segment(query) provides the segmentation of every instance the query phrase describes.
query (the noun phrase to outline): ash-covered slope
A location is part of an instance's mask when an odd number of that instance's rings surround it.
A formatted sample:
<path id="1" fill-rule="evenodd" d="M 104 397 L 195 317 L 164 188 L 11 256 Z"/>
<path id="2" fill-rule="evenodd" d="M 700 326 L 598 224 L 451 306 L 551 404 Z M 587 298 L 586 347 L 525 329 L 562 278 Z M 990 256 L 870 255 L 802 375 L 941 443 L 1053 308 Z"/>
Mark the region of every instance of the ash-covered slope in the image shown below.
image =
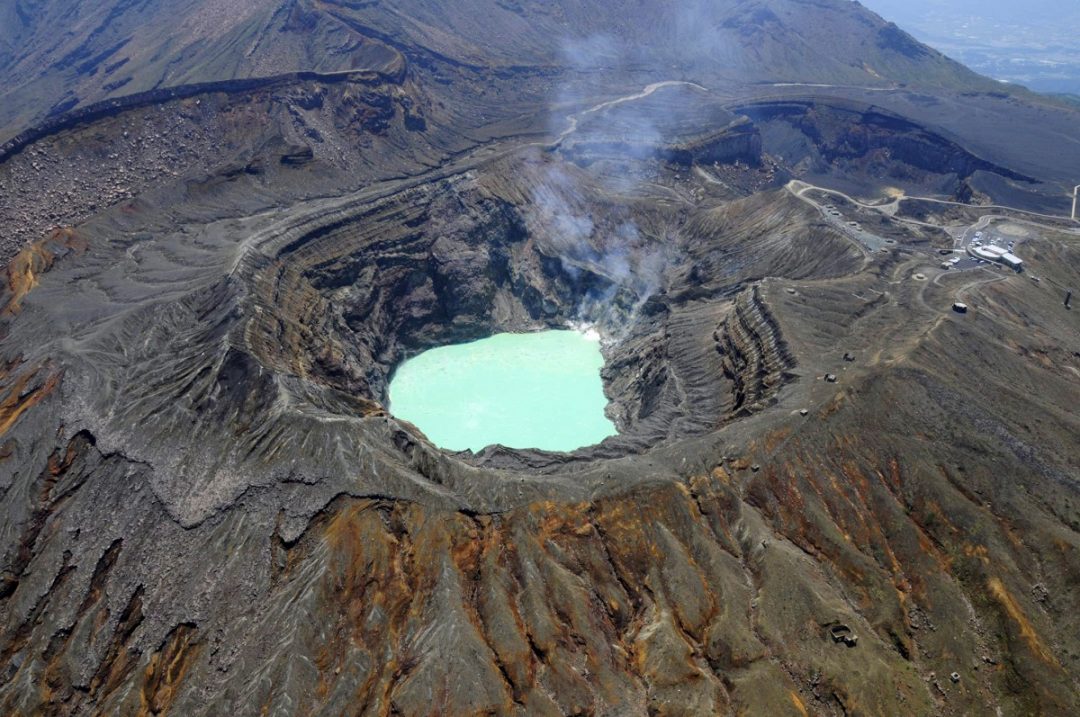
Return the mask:
<path id="1" fill-rule="evenodd" d="M 1076 319 L 1053 293 L 1028 280 L 978 273 L 927 281 L 929 232 L 897 221 L 878 227 L 898 244 L 868 255 L 807 203 L 781 188 L 736 200 L 712 181 L 679 182 L 677 164 L 628 197 L 613 177 L 562 160 L 527 151 L 456 172 L 231 219 L 264 177 L 250 174 L 125 206 L 23 252 L 8 270 L 4 303 L 0 465 L 5 497 L 0 605 L 0 704 L 8 714 L 492 714 L 507 715 L 920 714 L 1068 714 L 1077 710 L 1078 502 Z M 381 408 L 387 372 L 404 352 L 499 331 L 559 325 L 591 309 L 610 339 L 605 379 L 623 434 L 568 456 L 493 449 L 477 456 L 444 454 Z M 1078 283 L 1075 235 L 1027 239 L 1030 269 L 1055 286 Z M 623 255 L 642 271 L 620 281 L 604 258 L 615 229 L 633 223 L 641 236 Z M 588 213 L 596 227 L 576 249 L 547 225 Z M 641 276 L 662 251 L 657 292 L 643 302 Z M 750 181 L 764 170 L 709 165 L 730 183 Z M 947 310 L 956 297 L 978 308 L 965 317 Z"/>
<path id="2" fill-rule="evenodd" d="M 0 137 L 4 138 L 46 117 L 101 100 L 162 87 L 306 71 L 385 70 L 400 63 L 403 55 L 419 61 L 506 71 L 528 67 L 549 71 L 587 61 L 590 66 L 621 65 L 619 53 L 633 53 L 632 67 L 645 75 L 660 67 L 698 81 L 809 82 L 880 86 L 908 83 L 920 86 L 986 90 L 991 84 L 881 20 L 860 5 L 842 0 L 769 0 L 671 3 L 646 0 L 600 3 L 577 0 L 537 3 L 492 0 L 458 3 L 418 0 L 356 3 L 339 0 L 246 0 L 237 3 L 214 0 L 75 0 L 17 0 L 0 10 Z"/>
<path id="3" fill-rule="evenodd" d="M 300 2 L 280 4 L 122 2 L 104 25 L 87 4 L 16 3 L 0 49 L 36 47 L 36 68 L 49 68 L 83 44 L 89 58 L 128 37 L 115 57 L 133 89 L 178 82 L 267 73 L 259 82 L 214 82 L 131 98 L 32 132 L 0 158 L 0 237 L 11 240 L 0 295 L 0 713 L 18 715 L 841 715 L 1075 714 L 1080 711 L 1079 314 L 1062 306 L 1064 288 L 1080 285 L 1078 234 L 1067 220 L 957 201 L 1015 199 L 1060 214 L 1076 114 L 1024 100 L 934 89 L 936 67 L 965 87 L 970 75 L 925 50 L 888 47 L 894 32 L 852 3 L 707 3 L 680 26 L 686 4 Z M 447 454 L 384 409 L 388 376 L 401 358 L 434 345 L 586 320 L 606 336 L 603 378 L 620 435 L 567 455 L 490 447 L 478 454 Z M 940 269 L 941 252 L 975 226 L 1016 240 L 1029 274 Z M 86 102 L 102 90 L 100 73 L 47 75 Z M 725 35 L 727 64 L 692 43 L 700 28 Z M 858 84 L 862 88 L 753 86 L 746 79 Z M 73 36 L 49 38 L 42 18 L 68 20 Z M 923 89 L 882 88 L 920 69 Z M 996 141 L 1018 123 L 1027 131 L 1018 147 Z M 827 193 L 807 182 L 830 183 L 868 201 Z M 156 28 L 170 10 L 173 40 Z"/>

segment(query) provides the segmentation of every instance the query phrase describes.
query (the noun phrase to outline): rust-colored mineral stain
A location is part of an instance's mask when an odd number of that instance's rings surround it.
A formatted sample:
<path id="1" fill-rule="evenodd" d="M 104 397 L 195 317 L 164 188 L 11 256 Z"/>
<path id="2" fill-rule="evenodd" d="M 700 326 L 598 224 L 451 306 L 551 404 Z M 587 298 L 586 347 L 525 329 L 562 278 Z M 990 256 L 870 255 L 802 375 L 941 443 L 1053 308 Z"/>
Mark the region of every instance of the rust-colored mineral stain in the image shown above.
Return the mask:
<path id="1" fill-rule="evenodd" d="M 144 673 L 144 682 L 141 695 L 141 705 L 139 717 L 167 714 L 176 698 L 185 676 L 202 646 L 196 641 L 197 627 L 185 624 L 177 627 L 170 634 L 161 650 L 153 654 Z"/>
<path id="2" fill-rule="evenodd" d="M 712 478 L 728 487 L 731 483 L 731 476 L 722 466 L 718 466 L 712 470 Z"/>
<path id="3" fill-rule="evenodd" d="M 481 531 L 477 526 L 469 524 L 461 526 L 462 530 L 452 530 L 448 537 L 450 542 L 449 548 L 452 561 L 459 572 L 463 575 L 474 575 L 479 571 L 481 560 L 486 549 L 492 548 L 487 539 L 487 531 Z"/>
<path id="4" fill-rule="evenodd" d="M 6 280 L 9 297 L 2 311 L 3 315 L 12 315 L 18 313 L 21 307 L 21 301 L 38 283 L 38 275 L 47 269 L 52 260 L 52 256 L 39 245 L 32 245 L 23 249 L 10 263 L 6 271 L 7 275 Z"/>
<path id="5" fill-rule="evenodd" d="M 69 249 L 81 252 L 87 248 L 86 242 L 77 235 L 73 229 L 61 228 L 53 231 L 46 239 L 26 246 L 13 258 L 6 268 L 5 273 L 6 302 L 0 312 L 0 316 L 11 316 L 20 312 L 23 299 L 39 284 L 39 277 L 53 267 L 56 258 L 62 249 Z"/>
<path id="6" fill-rule="evenodd" d="M 772 453 L 791 435 L 791 429 L 787 427 L 770 431 L 764 438 L 764 450 L 768 453 Z"/>
<path id="7" fill-rule="evenodd" d="M 1032 652 L 1043 661 L 1052 666 L 1059 667 L 1059 663 L 1051 652 L 1043 643 L 1036 630 L 1019 605 L 998 577 L 992 577 L 988 579 L 987 586 L 991 594 L 1002 607 L 1011 619 L 1017 624 L 1021 636 Z"/>
<path id="8" fill-rule="evenodd" d="M 789 691 L 789 697 L 792 703 L 802 717 L 809 717 L 809 714 L 805 705 L 796 693 L 792 691 Z"/>
<path id="9" fill-rule="evenodd" d="M 27 386 L 37 375 L 41 367 L 25 372 L 13 379 L 0 399 L 0 436 L 5 435 L 25 412 L 39 403 L 56 389 L 60 382 L 60 373 L 50 373 L 40 387 L 27 390 Z M 5 373 L 0 372 L 0 382 L 6 377 Z"/>
<path id="10" fill-rule="evenodd" d="M 131 636 L 143 621 L 142 601 L 143 587 L 135 591 L 121 615 L 109 643 L 107 651 L 90 683 L 89 693 L 91 697 L 96 697 L 103 701 L 118 690 L 136 667 L 139 659 L 139 652 L 130 648 Z"/>
<path id="11" fill-rule="evenodd" d="M 965 542 L 962 549 L 965 555 L 965 556 L 979 559 L 984 565 L 988 565 L 991 563 L 988 550 L 985 545 L 977 544 L 973 544 Z"/>
<path id="12" fill-rule="evenodd" d="M 328 632 L 334 636 L 319 648 L 313 660 L 320 674 L 314 697 L 324 700 L 335 681 L 349 642 L 374 651 L 396 644 L 412 609 L 418 609 L 425 602 L 416 598 L 430 592 L 430 587 L 421 585 L 423 570 L 417 566 L 434 565 L 430 555 L 415 556 L 411 535 L 425 519 L 422 509 L 409 504 L 383 504 L 376 501 L 359 500 L 348 502 L 336 509 L 324 528 L 322 539 L 329 550 L 329 567 L 322 588 L 328 616 L 338 626 Z M 387 705 L 396 675 L 404 668 L 393 658 L 378 670 L 373 670 L 356 689 L 357 704 L 373 703 L 376 699 Z M 372 627 L 369 617 L 374 612 L 385 615 L 383 628 Z"/>

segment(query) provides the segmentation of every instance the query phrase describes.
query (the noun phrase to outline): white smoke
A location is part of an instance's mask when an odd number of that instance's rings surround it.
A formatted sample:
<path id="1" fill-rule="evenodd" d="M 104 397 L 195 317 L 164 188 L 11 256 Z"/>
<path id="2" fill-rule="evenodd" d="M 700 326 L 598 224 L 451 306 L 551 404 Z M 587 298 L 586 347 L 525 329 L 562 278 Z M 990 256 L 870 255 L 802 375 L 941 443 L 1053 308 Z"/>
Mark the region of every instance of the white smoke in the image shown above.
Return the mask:
<path id="1" fill-rule="evenodd" d="M 532 166 L 538 167 L 524 217 L 531 236 L 560 258 L 565 273 L 576 280 L 584 271 L 606 279 L 607 289 L 587 295 L 578 309 L 578 320 L 582 325 L 601 326 L 609 336 L 630 327 L 645 302 L 665 287 L 665 274 L 672 261 L 678 237 L 648 235 L 628 216 L 621 220 L 595 220 L 589 208 L 594 206 L 598 195 L 632 195 L 641 188 L 642 179 L 627 173 L 607 173 L 567 164 L 557 153 Z M 631 141 L 628 146 L 639 148 L 654 146 L 663 139 L 654 110 L 637 102 L 655 91 L 656 86 L 630 91 L 625 96 L 597 97 L 597 89 L 586 87 L 602 76 L 619 85 L 631 57 L 614 39 L 604 35 L 564 41 L 560 55 L 567 69 L 565 82 L 560 83 L 552 100 L 551 133 L 561 141 L 572 138 L 584 121 L 597 121 L 602 111 L 617 111 L 620 129 Z M 645 159 L 640 149 L 627 153 L 627 159 Z"/>

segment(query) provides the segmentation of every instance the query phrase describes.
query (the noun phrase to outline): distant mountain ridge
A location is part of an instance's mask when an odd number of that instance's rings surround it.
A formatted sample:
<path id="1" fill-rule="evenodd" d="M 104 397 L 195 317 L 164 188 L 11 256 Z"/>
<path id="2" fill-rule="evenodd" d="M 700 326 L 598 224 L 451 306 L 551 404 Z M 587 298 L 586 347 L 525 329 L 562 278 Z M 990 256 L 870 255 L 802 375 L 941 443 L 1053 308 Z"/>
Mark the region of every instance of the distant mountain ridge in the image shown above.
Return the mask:
<path id="1" fill-rule="evenodd" d="M 907 85 L 987 90 L 989 82 L 919 42 L 858 4 L 840 0 L 732 0 L 680 3 L 646 0 L 606 3 L 577 0 L 533 3 L 510 0 L 480 0 L 463 4 L 418 0 L 391 3 L 338 0 L 248 0 L 240 3 L 205 0 L 18 0 L 0 12 L 0 133 L 3 140 L 45 117 L 104 99 L 166 86 L 303 71 L 384 70 L 409 57 L 422 64 L 447 63 L 478 68 L 522 68 L 657 71 L 699 79 L 736 83 L 811 82 L 876 86 Z"/>
<path id="2" fill-rule="evenodd" d="M 998 80 L 1022 85 L 1038 92 L 1074 94 L 1080 93 L 1080 46 L 1076 41 L 1076 29 L 1080 24 L 1080 4 L 1035 0 L 1023 3 L 1006 0 L 983 1 L 979 0 L 865 0 L 868 6 L 885 17 L 902 25 L 919 38 L 981 73 Z"/>

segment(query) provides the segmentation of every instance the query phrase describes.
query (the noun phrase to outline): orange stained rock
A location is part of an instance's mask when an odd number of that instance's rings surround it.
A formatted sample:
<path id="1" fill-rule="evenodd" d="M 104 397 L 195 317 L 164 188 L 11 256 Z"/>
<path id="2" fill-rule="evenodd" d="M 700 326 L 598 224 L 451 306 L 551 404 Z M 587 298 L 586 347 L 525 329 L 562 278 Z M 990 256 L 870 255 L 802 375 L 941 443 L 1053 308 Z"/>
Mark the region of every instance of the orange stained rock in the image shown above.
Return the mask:
<path id="1" fill-rule="evenodd" d="M 845 490 L 838 493 L 844 500 L 850 508 L 850 513 L 854 518 L 853 522 L 857 525 L 850 526 L 849 530 L 856 533 L 858 545 L 865 548 L 871 541 L 875 534 L 880 535 L 880 531 L 874 521 L 875 516 L 873 510 L 867 502 L 867 498 L 870 494 L 871 490 L 869 482 L 865 475 L 856 464 L 849 460 L 845 460 L 842 464 L 841 469 L 852 491 Z M 834 475 L 832 479 L 835 484 L 836 479 Z"/>
<path id="2" fill-rule="evenodd" d="M 128 648 L 131 637 L 143 620 L 142 588 L 140 587 L 131 598 L 120 619 L 109 643 L 107 652 L 89 686 L 90 697 L 100 695 L 103 702 L 116 692 L 136 667 L 139 659 L 139 652 Z"/>
<path id="3" fill-rule="evenodd" d="M 780 428 L 767 433 L 764 439 L 764 449 L 766 453 L 771 453 L 785 440 L 791 435 L 791 428 Z"/>
<path id="4" fill-rule="evenodd" d="M 78 237 L 71 228 L 56 230 L 44 240 L 27 245 L 14 257 L 5 269 L 6 301 L 0 311 L 0 316 L 9 316 L 19 313 L 22 301 L 39 283 L 39 277 L 52 267 L 59 252 L 64 248 L 84 251 L 86 247 L 85 241 Z"/>
<path id="5" fill-rule="evenodd" d="M 17 254 L 9 264 L 6 270 L 6 281 L 9 297 L 0 314 L 5 315 L 12 315 L 18 313 L 21 308 L 21 301 L 38 283 L 38 276 L 50 267 L 55 257 L 40 244 L 34 244 L 26 247 Z"/>
<path id="6" fill-rule="evenodd" d="M 412 609 L 417 608 L 414 598 L 425 591 L 418 583 L 427 576 L 413 574 L 423 559 L 415 560 L 410 532 L 423 517 L 421 510 L 412 504 L 385 505 L 373 500 L 350 500 L 334 513 L 323 529 L 322 539 L 329 550 L 330 562 L 322 587 L 326 604 L 333 607 L 327 617 L 335 626 L 326 633 L 333 636 L 318 647 L 313 659 L 320 676 L 314 695 L 321 700 L 329 693 L 350 644 L 362 645 L 371 650 L 386 650 L 396 644 Z M 396 658 L 391 658 L 378 670 L 374 670 L 357 689 L 357 703 L 366 703 L 384 699 L 395 674 L 402 668 Z M 385 625 L 381 628 L 372 626 L 367 618 L 374 613 L 385 614 Z"/>
<path id="7" fill-rule="evenodd" d="M 528 510 L 537 522 L 537 540 L 541 543 L 554 539 L 560 535 L 571 534 L 580 536 L 588 534 L 590 527 L 587 513 L 589 508 L 588 504 L 560 504 L 550 501 L 541 501 L 529 505 Z"/>
<path id="8" fill-rule="evenodd" d="M 809 717 L 809 714 L 804 703 L 794 691 L 789 691 L 789 696 L 792 703 L 802 717 Z"/>
<path id="9" fill-rule="evenodd" d="M 188 625 L 181 625 L 172 632 L 161 650 L 153 654 L 145 671 L 143 688 L 140 697 L 141 704 L 139 716 L 158 715 L 168 713 L 177 695 L 188 670 L 201 648 L 201 643 L 195 642 L 196 628 Z"/>
<path id="10" fill-rule="evenodd" d="M 346 622 L 362 633 L 362 618 L 372 607 L 379 606 L 386 610 L 389 617 L 389 630 L 395 634 L 412 599 L 413 589 L 409 584 L 405 561 L 411 561 L 412 550 L 406 535 L 400 538 L 385 528 L 375 509 L 376 505 L 373 501 L 358 501 L 348 505 L 337 513 L 326 527 L 325 539 L 331 551 L 333 568 L 328 574 L 327 588 L 334 602 L 340 605 Z M 395 505 L 393 518 L 405 522 L 412 507 Z"/>
<path id="11" fill-rule="evenodd" d="M 1009 540 L 1013 547 L 1021 550 L 1026 547 L 1010 521 L 1006 518 L 998 517 L 997 521 L 1006 538 Z"/>
<path id="12" fill-rule="evenodd" d="M 689 502 L 693 497 L 692 493 L 689 486 L 685 483 L 681 482 L 677 482 L 672 485 L 674 489 L 679 492 L 684 499 Z"/>
<path id="13" fill-rule="evenodd" d="M 27 390 L 27 386 L 37 375 L 41 367 L 29 370 L 14 378 L 0 398 L 0 436 L 4 435 L 15 424 L 22 414 L 39 403 L 56 389 L 60 382 L 60 374 L 56 372 L 49 374 L 41 386 Z M 0 382 L 6 377 L 6 372 L 0 372 Z"/>
<path id="14" fill-rule="evenodd" d="M 988 550 L 986 546 L 981 544 L 977 545 L 969 543 L 965 543 L 963 546 L 963 551 L 966 556 L 978 558 L 982 563 L 988 565 L 990 561 L 988 554 Z"/>
<path id="15" fill-rule="evenodd" d="M 75 439 L 69 442 L 62 459 L 58 451 L 51 454 L 48 460 L 48 470 L 51 477 L 56 478 L 67 472 L 70 468 L 79 454 L 78 443 Z"/>
<path id="16" fill-rule="evenodd" d="M 1044 645 L 1037 632 L 1019 605 L 998 577 L 990 577 L 987 583 L 990 593 L 1017 625 L 1021 636 L 1032 652 L 1039 658 L 1048 664 L 1059 668 L 1059 663 L 1049 649 Z"/>
<path id="17" fill-rule="evenodd" d="M 485 526 L 482 531 L 475 526 L 470 525 L 463 531 L 463 535 L 452 535 L 450 548 L 452 560 L 459 571 L 463 574 L 468 575 L 473 573 L 479 569 L 481 559 L 488 550 L 497 549 L 497 543 L 492 539 L 496 531 L 490 530 L 490 526 Z"/>
<path id="18" fill-rule="evenodd" d="M 961 530 L 949 520 L 937 502 L 928 499 L 924 505 L 927 510 L 933 514 L 934 518 L 944 524 L 951 534 L 955 535 L 962 534 Z"/>
<path id="19" fill-rule="evenodd" d="M 838 392 L 827 406 L 819 413 L 820 419 L 826 419 L 839 410 L 843 403 L 845 396 L 844 392 Z"/>
<path id="20" fill-rule="evenodd" d="M 920 550 L 925 554 L 934 558 L 942 572 L 946 573 L 950 573 L 953 560 L 952 557 L 941 552 L 938 548 L 930 539 L 924 530 L 920 529 L 918 533 L 918 542 Z"/>
<path id="21" fill-rule="evenodd" d="M 723 466 L 718 466 L 712 470 L 712 477 L 718 481 L 725 485 L 730 485 L 731 481 L 731 475 L 725 470 Z"/>
<path id="22" fill-rule="evenodd" d="M 751 461 L 747 458 L 743 457 L 736 460 L 732 462 L 733 469 L 741 471 L 748 469 L 751 465 Z"/>

